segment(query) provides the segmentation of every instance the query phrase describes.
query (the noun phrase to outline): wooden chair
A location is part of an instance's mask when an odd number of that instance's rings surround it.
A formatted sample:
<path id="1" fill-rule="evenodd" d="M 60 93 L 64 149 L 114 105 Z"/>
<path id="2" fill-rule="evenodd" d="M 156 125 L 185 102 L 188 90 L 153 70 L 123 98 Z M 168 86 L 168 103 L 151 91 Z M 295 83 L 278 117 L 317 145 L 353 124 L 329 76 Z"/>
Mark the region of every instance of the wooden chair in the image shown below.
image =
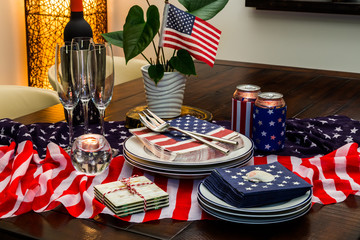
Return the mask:
<path id="1" fill-rule="evenodd" d="M 0 119 L 5 118 L 9 118 L 11 119 L 23 116 L 60 103 L 57 92 L 51 90 L 32 87 L 12 85 L 0 85 Z"/>

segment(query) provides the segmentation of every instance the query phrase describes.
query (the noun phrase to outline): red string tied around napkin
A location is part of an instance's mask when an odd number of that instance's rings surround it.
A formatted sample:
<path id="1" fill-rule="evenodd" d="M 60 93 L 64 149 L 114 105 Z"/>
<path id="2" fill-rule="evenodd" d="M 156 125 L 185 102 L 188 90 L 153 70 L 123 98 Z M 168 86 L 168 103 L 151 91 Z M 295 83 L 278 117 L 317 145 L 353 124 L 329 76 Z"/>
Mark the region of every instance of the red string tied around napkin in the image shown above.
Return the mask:
<path id="1" fill-rule="evenodd" d="M 147 202 L 144 196 L 137 191 L 134 187 L 137 186 L 149 185 L 153 184 L 153 182 L 141 183 L 135 184 L 131 184 L 131 179 L 132 179 L 139 176 L 137 175 L 133 175 L 132 177 L 126 178 L 121 179 L 120 181 L 126 185 L 126 186 L 115 189 L 107 192 L 103 194 L 102 204 L 103 202 L 104 204 L 105 195 L 111 193 L 118 191 L 127 189 L 130 193 L 135 194 L 142 198 L 144 202 L 144 211 L 146 211 L 147 207 Z"/>

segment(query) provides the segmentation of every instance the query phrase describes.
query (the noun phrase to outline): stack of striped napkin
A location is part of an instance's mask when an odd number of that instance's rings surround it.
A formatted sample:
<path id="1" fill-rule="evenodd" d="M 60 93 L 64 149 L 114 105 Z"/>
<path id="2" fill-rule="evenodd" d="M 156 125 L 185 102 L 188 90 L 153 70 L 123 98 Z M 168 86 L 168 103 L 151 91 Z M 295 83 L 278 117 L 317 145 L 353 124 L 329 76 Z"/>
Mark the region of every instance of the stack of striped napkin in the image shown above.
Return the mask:
<path id="1" fill-rule="evenodd" d="M 121 180 L 104 184 L 94 186 L 95 198 L 101 202 L 114 212 L 117 216 L 122 217 L 136 213 L 165 207 L 169 205 L 169 195 L 155 184 L 144 176 L 132 176 L 134 177 L 125 178 Z"/>

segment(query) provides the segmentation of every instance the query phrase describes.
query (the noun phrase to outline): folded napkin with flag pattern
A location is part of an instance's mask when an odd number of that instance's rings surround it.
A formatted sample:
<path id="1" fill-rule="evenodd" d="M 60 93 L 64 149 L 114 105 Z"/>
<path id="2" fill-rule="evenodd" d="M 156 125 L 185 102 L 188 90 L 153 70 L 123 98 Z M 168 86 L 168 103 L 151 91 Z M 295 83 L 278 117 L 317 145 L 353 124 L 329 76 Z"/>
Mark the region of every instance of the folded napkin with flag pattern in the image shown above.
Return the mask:
<path id="1" fill-rule="evenodd" d="M 308 183 L 294 173 L 287 169 L 278 162 L 273 162 L 275 163 L 252 166 L 246 166 L 241 168 L 223 169 L 217 169 L 212 172 L 211 175 L 204 180 L 204 186 L 216 196 L 231 205 L 238 207 L 253 207 L 271 204 L 288 200 L 301 196 L 311 189 L 312 185 Z"/>
<path id="2" fill-rule="evenodd" d="M 142 128 L 130 129 L 129 131 L 139 139 L 145 146 L 149 150 L 156 156 L 162 160 L 171 161 L 194 162 L 206 161 L 207 160 L 223 156 L 223 153 L 213 149 L 202 143 L 184 134 L 177 131 L 172 131 L 160 133 L 154 132 L 144 127 Z M 185 116 L 167 121 L 170 125 L 175 126 L 184 130 L 191 131 L 237 141 L 238 145 L 235 146 L 218 142 L 216 144 L 231 150 L 239 148 L 243 146 L 242 136 L 236 132 L 225 128 L 216 124 L 205 121 L 192 116 Z"/>

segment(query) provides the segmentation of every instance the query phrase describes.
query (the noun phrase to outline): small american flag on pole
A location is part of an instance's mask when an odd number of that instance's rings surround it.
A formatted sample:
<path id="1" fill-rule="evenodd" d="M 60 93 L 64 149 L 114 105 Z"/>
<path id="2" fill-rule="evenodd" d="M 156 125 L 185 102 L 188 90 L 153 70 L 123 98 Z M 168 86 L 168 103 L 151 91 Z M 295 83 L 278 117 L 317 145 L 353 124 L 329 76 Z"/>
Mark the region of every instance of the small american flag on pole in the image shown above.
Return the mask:
<path id="1" fill-rule="evenodd" d="M 212 67 L 214 63 L 217 50 L 221 33 L 222 32 L 205 21 L 195 16 L 181 10 L 170 4 L 165 4 L 164 19 L 159 47 L 168 47 L 176 49 L 185 49 L 195 58 L 206 63 Z"/>

